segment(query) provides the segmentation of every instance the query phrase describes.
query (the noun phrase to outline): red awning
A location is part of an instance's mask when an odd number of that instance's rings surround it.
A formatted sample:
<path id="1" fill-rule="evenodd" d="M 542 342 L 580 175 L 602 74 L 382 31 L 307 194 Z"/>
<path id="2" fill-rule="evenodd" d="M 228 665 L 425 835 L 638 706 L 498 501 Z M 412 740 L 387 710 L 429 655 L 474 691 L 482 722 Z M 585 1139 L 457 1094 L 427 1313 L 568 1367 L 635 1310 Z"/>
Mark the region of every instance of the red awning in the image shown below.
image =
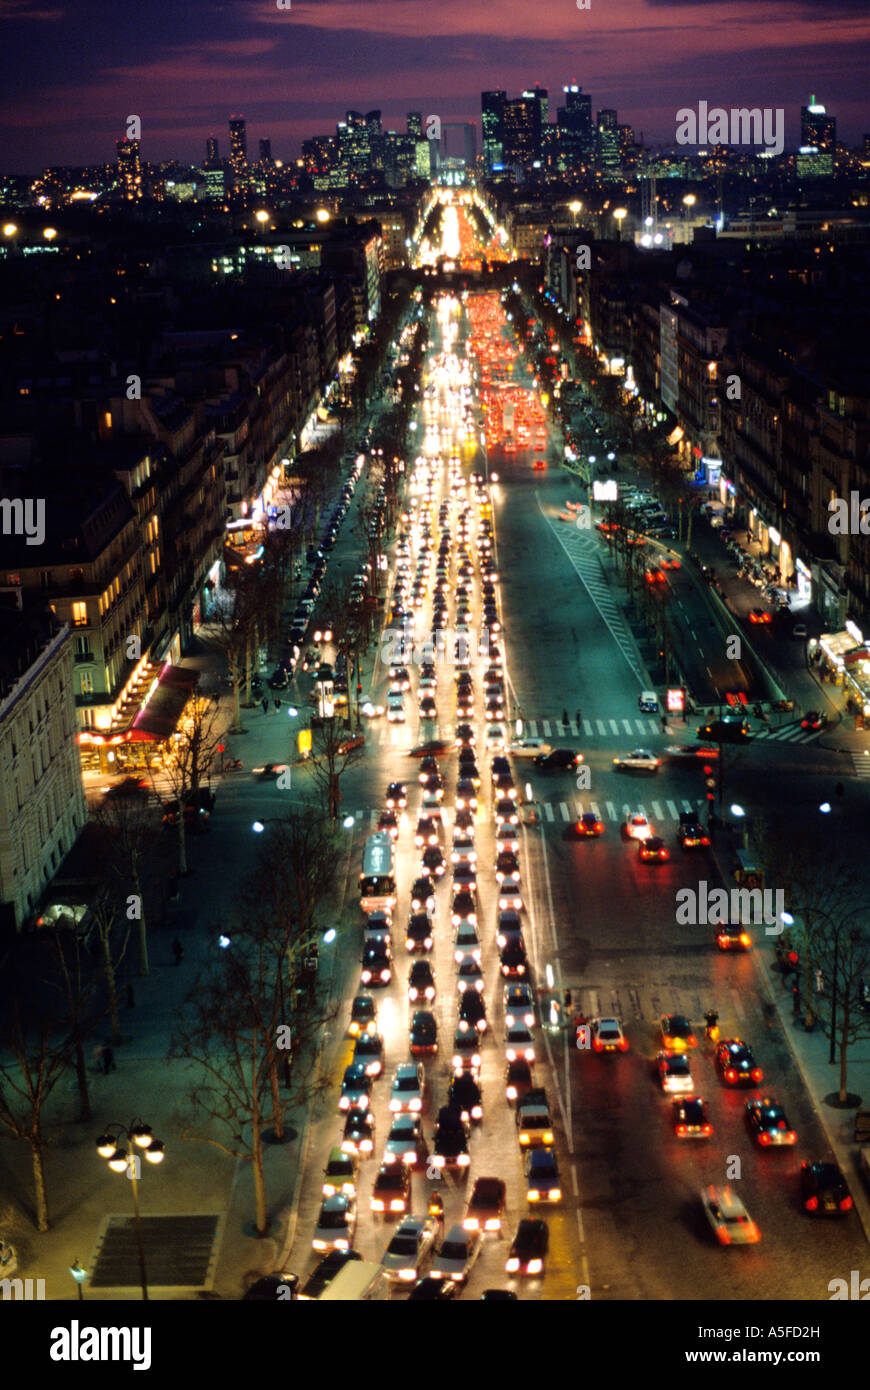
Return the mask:
<path id="1" fill-rule="evenodd" d="M 843 654 L 842 658 L 844 665 L 850 665 L 862 660 L 867 659 L 870 655 L 867 645 L 862 645 L 848 651 Z"/>
<path id="2" fill-rule="evenodd" d="M 124 735 L 124 741 L 160 741 L 169 737 L 175 730 L 182 713 L 200 678 L 200 673 L 195 670 L 167 664 L 162 670 L 157 684 L 146 705 L 141 709 Z"/>

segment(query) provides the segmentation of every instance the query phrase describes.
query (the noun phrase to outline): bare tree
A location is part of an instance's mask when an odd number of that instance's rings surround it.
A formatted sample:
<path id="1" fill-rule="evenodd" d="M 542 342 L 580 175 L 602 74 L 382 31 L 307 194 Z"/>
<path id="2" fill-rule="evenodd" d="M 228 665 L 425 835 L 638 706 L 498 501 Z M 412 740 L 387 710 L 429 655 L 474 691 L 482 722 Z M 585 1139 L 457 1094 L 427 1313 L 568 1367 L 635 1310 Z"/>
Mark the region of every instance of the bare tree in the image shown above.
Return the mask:
<path id="1" fill-rule="evenodd" d="M 138 974 L 142 978 L 149 976 L 148 938 L 144 888 L 145 867 L 157 844 L 159 833 L 156 822 L 154 801 L 140 797 L 119 798 L 105 799 L 96 812 L 95 820 L 102 834 L 104 853 L 104 863 L 122 889 L 127 888 L 138 904 Z"/>
<path id="2" fill-rule="evenodd" d="M 855 925 L 857 915 L 866 916 L 864 904 L 853 907 L 852 911 L 838 917 L 827 916 L 819 918 L 813 933 L 813 955 L 819 975 L 815 982 L 822 985 L 815 993 L 813 1012 L 825 1035 L 839 1050 L 840 1075 L 839 1082 L 839 1102 L 844 1105 L 848 1102 L 847 1074 L 848 1054 L 851 1044 L 870 1038 L 870 1019 L 863 1009 L 862 986 L 870 977 L 870 936 Z"/>
<path id="3" fill-rule="evenodd" d="M 256 1230 L 265 1235 L 268 1224 L 263 1152 L 269 1115 L 276 1139 L 284 1137 L 284 1117 L 289 1106 L 301 1106 L 326 1093 L 332 1081 L 327 1072 L 314 1066 L 323 1029 L 336 1012 L 319 999 L 315 989 L 303 986 L 305 953 L 311 949 L 310 929 L 303 927 L 293 908 L 301 906 L 311 923 L 319 905 L 324 867 L 304 865 L 304 846 L 314 850 L 320 842 L 313 818 L 298 831 L 288 826 L 282 841 L 296 856 L 299 878 L 273 855 L 263 854 L 256 872 L 242 890 L 240 918 L 231 935 L 231 943 L 188 996 L 183 1021 L 171 1043 L 169 1057 L 184 1057 L 195 1064 L 199 1073 L 190 1090 L 192 1112 L 183 1131 L 184 1139 L 213 1145 L 225 1154 L 251 1162 L 255 1194 Z M 283 1066 L 287 1094 L 280 1091 L 278 1070 Z M 289 879 L 292 889 L 291 906 L 285 897 Z"/>
<path id="4" fill-rule="evenodd" d="M 333 716 L 324 718 L 312 725 L 312 750 L 310 760 L 314 781 L 321 789 L 325 811 L 333 824 L 338 818 L 342 796 L 340 782 L 341 777 L 348 767 L 359 762 L 365 750 L 363 745 L 354 746 L 341 722 Z"/>
<path id="5" fill-rule="evenodd" d="M 220 714 L 218 702 L 210 697 L 194 694 L 188 703 L 177 730 L 168 744 L 164 767 L 165 774 L 175 795 L 178 833 L 178 873 L 184 875 L 187 871 L 185 810 L 189 806 L 199 809 L 201 785 L 209 778 L 221 736 L 219 725 Z"/>

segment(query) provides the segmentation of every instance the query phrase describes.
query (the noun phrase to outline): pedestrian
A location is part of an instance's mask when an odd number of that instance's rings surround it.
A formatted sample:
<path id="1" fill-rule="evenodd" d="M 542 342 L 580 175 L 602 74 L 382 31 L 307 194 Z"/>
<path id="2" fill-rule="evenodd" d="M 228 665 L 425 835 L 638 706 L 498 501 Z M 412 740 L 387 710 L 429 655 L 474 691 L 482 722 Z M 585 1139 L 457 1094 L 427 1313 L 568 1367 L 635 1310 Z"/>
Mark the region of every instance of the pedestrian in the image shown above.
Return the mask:
<path id="1" fill-rule="evenodd" d="M 814 973 L 815 977 L 815 990 L 817 994 L 824 994 L 824 979 L 822 970 L 820 968 L 816 968 Z"/>
<path id="2" fill-rule="evenodd" d="M 276 711 L 280 710 L 281 706 L 281 701 L 280 697 L 275 696 L 273 701 L 274 705 Z"/>
<path id="3" fill-rule="evenodd" d="M 117 1069 L 115 1064 L 113 1050 L 108 1043 L 102 1048 L 102 1055 L 103 1071 L 106 1076 L 109 1072 Z"/>
<path id="4" fill-rule="evenodd" d="M 563 708 L 562 723 L 564 727 L 567 727 L 569 723 L 567 708 Z"/>
<path id="5" fill-rule="evenodd" d="M 135 1008 L 135 998 L 132 983 L 128 983 L 126 992 L 127 1006 L 129 1008 Z"/>
<path id="6" fill-rule="evenodd" d="M 661 729 L 662 733 L 667 733 L 667 719 L 665 714 L 661 714 Z"/>
<path id="7" fill-rule="evenodd" d="M 171 946 L 175 959 L 176 966 L 180 964 L 184 954 L 183 947 L 177 935 L 173 940 Z"/>
<path id="8" fill-rule="evenodd" d="M 576 722 L 578 727 L 578 731 L 580 730 L 582 722 L 582 710 L 578 708 L 575 714 Z"/>
<path id="9" fill-rule="evenodd" d="M 801 1005 L 800 994 L 799 977 L 796 972 L 795 982 L 792 988 L 793 1002 L 793 1015 L 796 1020 L 799 1017 L 801 1012 Z"/>
<path id="10" fill-rule="evenodd" d="M 268 712 L 269 705 L 268 700 L 265 696 L 261 701 L 264 714 L 265 716 Z"/>

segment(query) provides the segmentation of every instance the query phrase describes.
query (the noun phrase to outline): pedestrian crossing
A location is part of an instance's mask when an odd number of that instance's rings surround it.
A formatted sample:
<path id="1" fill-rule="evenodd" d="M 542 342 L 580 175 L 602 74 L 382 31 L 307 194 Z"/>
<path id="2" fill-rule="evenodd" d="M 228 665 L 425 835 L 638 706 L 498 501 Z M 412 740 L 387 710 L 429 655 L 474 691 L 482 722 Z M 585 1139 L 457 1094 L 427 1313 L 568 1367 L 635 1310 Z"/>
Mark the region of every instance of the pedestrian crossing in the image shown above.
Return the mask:
<path id="1" fill-rule="evenodd" d="M 856 777 L 860 779 L 870 779 L 870 754 L 865 753 L 859 754 L 853 752 L 852 757 Z"/>
<path id="2" fill-rule="evenodd" d="M 682 799 L 654 799 L 648 804 L 593 800 L 549 801 L 536 801 L 534 806 L 542 819 L 549 824 L 572 824 L 582 816 L 591 813 L 598 820 L 621 824 L 629 814 L 640 812 L 655 826 L 669 820 L 677 823 L 681 814 L 698 815 L 701 804 Z M 360 809 L 353 814 L 357 825 L 368 819 L 369 829 L 375 830 L 380 812 L 374 809 L 367 812 Z M 476 824 L 492 823 L 494 818 L 487 805 L 480 805 L 475 816 Z M 441 813 L 444 828 L 452 827 L 455 813 L 452 807 L 444 806 Z M 528 820 L 532 805 L 525 802 L 520 808 L 521 819 Z M 404 820 L 411 822 L 418 813 L 412 809 L 404 813 Z"/>
<path id="3" fill-rule="evenodd" d="M 717 983 L 714 1000 L 697 990 L 676 987 L 667 979 L 635 984 L 605 983 L 577 986 L 566 980 L 572 996 L 570 1012 L 573 1016 L 582 1015 L 587 1019 L 598 1017 L 616 1017 L 624 1024 L 648 1025 L 651 1031 L 648 1041 L 658 1046 L 658 1025 L 663 1014 L 681 1014 L 695 1022 L 698 1035 L 702 1034 L 704 1013 L 714 1004 L 720 1016 L 720 1029 L 723 1037 L 741 1031 L 736 1026 L 751 1016 L 750 999 L 736 986 L 724 986 L 722 982 Z M 634 1045 L 642 1045 L 642 1039 L 634 1035 Z"/>
<path id="4" fill-rule="evenodd" d="M 528 738 L 586 740 L 604 739 L 611 742 L 638 739 L 648 741 L 663 736 L 660 717 L 623 717 L 574 720 L 563 723 L 560 719 L 524 718 L 522 722 L 522 736 Z M 817 740 L 824 731 L 803 730 L 798 721 L 776 728 L 758 728 L 752 732 L 752 741 L 771 741 L 804 744 Z M 407 749 L 411 725 L 406 724 L 382 724 L 366 731 L 367 741 L 379 746 Z M 695 726 L 687 726 L 679 721 L 669 724 L 666 736 L 682 742 L 694 742 Z M 870 756 L 853 754 L 857 776 L 870 777 Z M 452 736 L 452 725 L 438 724 L 439 736 Z M 419 730 L 420 739 L 428 737 L 422 725 Z"/>

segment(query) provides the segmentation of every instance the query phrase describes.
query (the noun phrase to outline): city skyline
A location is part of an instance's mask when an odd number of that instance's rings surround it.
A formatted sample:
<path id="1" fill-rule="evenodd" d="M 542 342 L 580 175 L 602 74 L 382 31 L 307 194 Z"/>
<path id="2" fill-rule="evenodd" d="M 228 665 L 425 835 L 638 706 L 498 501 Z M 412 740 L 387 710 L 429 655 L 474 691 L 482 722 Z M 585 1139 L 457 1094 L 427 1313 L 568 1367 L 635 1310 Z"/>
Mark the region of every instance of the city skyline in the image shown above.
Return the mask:
<path id="1" fill-rule="evenodd" d="M 382 107 L 385 129 L 403 130 L 407 110 L 480 125 L 480 92 L 496 88 L 516 94 L 538 83 L 551 91 L 551 120 L 563 85 L 578 82 L 598 109 L 612 108 L 651 145 L 673 145 L 679 109 L 694 105 L 784 107 L 786 149 L 798 146 L 800 108 L 813 92 L 837 118 L 840 141 L 858 146 L 868 125 L 860 52 L 870 55 L 870 19 L 862 0 L 821 6 L 808 0 L 764 0 L 763 5 L 702 0 L 626 0 L 617 13 L 575 9 L 528 15 L 498 0 L 482 14 L 470 13 L 450 1 L 433 13 L 414 0 L 368 7 L 300 2 L 283 11 L 243 5 L 208 13 L 208 38 L 199 39 L 203 7 L 178 12 L 158 5 L 144 34 L 133 16 L 113 11 L 111 25 L 105 24 L 106 6 L 86 3 L 73 10 L 6 6 L 3 51 L 15 57 L 15 67 L 4 75 L 5 97 L 0 105 L 0 162 L 8 173 L 35 174 L 46 165 L 110 162 L 128 115 L 141 117 L 143 158 L 199 163 L 210 135 L 226 138 L 228 116 L 235 112 L 246 117 L 252 152 L 261 138 L 270 138 L 276 159 L 296 159 L 304 139 L 333 130 L 345 109 Z M 73 85 L 66 80 L 76 54 L 87 77 Z"/>

